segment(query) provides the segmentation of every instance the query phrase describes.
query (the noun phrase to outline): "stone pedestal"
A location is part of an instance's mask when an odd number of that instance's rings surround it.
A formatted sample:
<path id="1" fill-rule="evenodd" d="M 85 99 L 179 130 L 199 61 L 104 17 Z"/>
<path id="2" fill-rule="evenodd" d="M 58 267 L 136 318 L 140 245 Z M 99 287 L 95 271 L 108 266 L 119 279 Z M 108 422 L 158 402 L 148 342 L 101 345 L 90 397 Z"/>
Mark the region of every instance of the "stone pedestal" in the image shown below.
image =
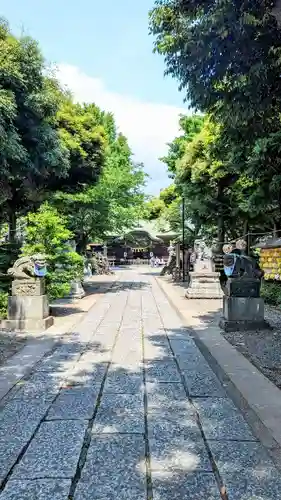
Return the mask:
<path id="1" fill-rule="evenodd" d="M 220 322 L 220 327 L 226 331 L 246 331 L 270 328 L 269 324 L 264 319 L 264 302 L 262 298 L 259 297 L 255 297 L 223 296 L 223 317 Z"/>
<path id="2" fill-rule="evenodd" d="M 8 329 L 13 330 L 36 331 L 44 330 L 52 325 L 54 321 L 53 317 L 49 316 L 49 307 L 47 295 L 45 295 L 45 284 L 44 279 L 38 279 L 21 279 L 15 280 L 12 284 L 12 296 L 9 297 L 8 302 L 8 319 L 1 322 L 1 326 Z"/>
<path id="3" fill-rule="evenodd" d="M 69 298 L 76 299 L 80 299 L 84 297 L 85 295 L 85 291 L 82 285 L 81 280 L 74 280 L 71 286 L 71 290 L 69 296 Z"/>
<path id="4" fill-rule="evenodd" d="M 84 266 L 84 275 L 82 283 L 83 283 L 83 284 L 88 282 L 92 277 L 92 269 L 90 263 L 88 266 Z"/>
<path id="5" fill-rule="evenodd" d="M 234 297 L 243 298 L 247 297 L 252 298 L 258 298 L 260 295 L 260 289 L 261 283 L 259 279 L 251 278 L 246 278 L 228 278 L 227 283 L 225 289 L 225 293 L 227 296 Z"/>
<path id="6" fill-rule="evenodd" d="M 221 288 L 219 277 L 219 273 L 210 271 L 208 269 L 205 271 L 201 270 L 201 271 L 190 272 L 190 283 L 185 295 L 189 299 L 219 299 L 223 297 L 223 292 Z"/>
<path id="7" fill-rule="evenodd" d="M 43 279 L 37 279 L 33 278 L 35 279 L 17 279 L 12 282 L 12 296 L 40 296 L 45 294 L 45 280 Z"/>

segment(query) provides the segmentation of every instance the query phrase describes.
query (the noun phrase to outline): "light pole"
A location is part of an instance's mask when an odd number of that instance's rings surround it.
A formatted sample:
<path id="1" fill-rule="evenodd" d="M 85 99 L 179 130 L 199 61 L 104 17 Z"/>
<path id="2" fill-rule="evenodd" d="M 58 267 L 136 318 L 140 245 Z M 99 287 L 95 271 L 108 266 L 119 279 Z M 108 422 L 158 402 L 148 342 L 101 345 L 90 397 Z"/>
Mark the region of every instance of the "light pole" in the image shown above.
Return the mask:
<path id="1" fill-rule="evenodd" d="M 182 197 L 182 280 L 184 283 L 185 279 L 185 200 L 183 195 Z"/>

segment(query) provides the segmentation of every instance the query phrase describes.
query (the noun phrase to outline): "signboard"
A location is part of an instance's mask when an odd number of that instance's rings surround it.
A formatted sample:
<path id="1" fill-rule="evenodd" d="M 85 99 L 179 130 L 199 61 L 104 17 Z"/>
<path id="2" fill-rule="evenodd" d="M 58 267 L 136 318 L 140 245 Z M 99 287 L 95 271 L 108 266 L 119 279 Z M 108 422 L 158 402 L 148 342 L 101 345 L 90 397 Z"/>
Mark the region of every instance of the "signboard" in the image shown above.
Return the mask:
<path id="1" fill-rule="evenodd" d="M 124 252 L 124 258 L 128 257 L 127 256 L 127 252 Z"/>
<path id="2" fill-rule="evenodd" d="M 260 256 L 260 266 L 264 273 L 264 280 L 274 280 L 281 281 L 281 248 L 267 248 L 261 249 Z"/>

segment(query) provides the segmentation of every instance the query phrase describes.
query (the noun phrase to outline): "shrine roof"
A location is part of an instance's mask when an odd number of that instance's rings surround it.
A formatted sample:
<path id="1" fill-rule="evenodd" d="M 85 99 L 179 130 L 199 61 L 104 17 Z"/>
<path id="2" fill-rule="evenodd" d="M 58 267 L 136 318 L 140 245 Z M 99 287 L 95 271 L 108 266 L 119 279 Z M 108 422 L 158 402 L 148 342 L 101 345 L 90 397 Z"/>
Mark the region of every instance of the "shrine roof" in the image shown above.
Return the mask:
<path id="1" fill-rule="evenodd" d="M 270 238 L 266 240 L 257 244 L 253 245 L 253 248 L 258 248 L 262 249 L 271 248 L 277 248 L 281 247 L 281 238 Z"/>

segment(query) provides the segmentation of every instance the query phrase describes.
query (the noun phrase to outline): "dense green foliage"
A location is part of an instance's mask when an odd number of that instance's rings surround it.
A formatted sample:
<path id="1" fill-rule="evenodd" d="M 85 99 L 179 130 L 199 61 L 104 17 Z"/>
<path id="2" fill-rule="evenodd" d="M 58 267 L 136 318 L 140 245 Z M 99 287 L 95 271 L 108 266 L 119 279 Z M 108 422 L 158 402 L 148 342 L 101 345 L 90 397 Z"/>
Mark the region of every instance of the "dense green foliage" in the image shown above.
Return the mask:
<path id="1" fill-rule="evenodd" d="M 142 191 L 145 180 L 145 176 L 142 165 L 135 164 L 132 159 L 132 154 L 125 137 L 121 135 L 113 134 L 111 129 L 111 137 L 106 133 L 107 142 L 104 165 L 98 182 L 75 194 L 64 193 L 60 192 L 54 197 L 54 203 L 68 218 L 70 228 L 73 232 L 80 251 L 84 251 L 87 243 L 91 240 L 102 241 L 107 234 L 117 234 L 121 231 L 132 226 L 140 217 L 142 211 L 144 196 Z M 115 131 L 115 124 L 112 118 L 112 123 Z"/>
<path id="2" fill-rule="evenodd" d="M 264 281 L 262 285 L 261 290 L 261 295 L 268 304 L 275 306 L 281 307 L 281 284 L 277 282 L 268 282 Z"/>
<path id="3" fill-rule="evenodd" d="M 59 178 L 66 175 L 69 166 L 68 159 L 68 151 L 63 145 L 55 128 L 55 120 L 58 109 L 58 101 L 54 92 L 52 81 L 44 75 L 44 65 L 42 56 L 36 42 L 30 38 L 24 37 L 17 39 L 11 34 L 7 25 L 3 21 L 0 25 L 0 149 L 1 218 L 10 222 L 11 238 L 14 237 L 16 214 L 28 211 L 37 202 L 41 186 L 47 183 L 50 178 L 55 176 Z"/>
<path id="4" fill-rule="evenodd" d="M 83 275 L 83 260 L 79 253 L 84 253 L 87 243 L 93 240 L 103 240 L 106 234 L 128 228 L 139 218 L 143 208 L 145 176 L 142 164 L 136 164 L 126 138 L 119 133 L 112 114 L 104 112 L 95 103 L 83 104 L 75 103 L 71 93 L 61 88 L 59 83 L 48 70 L 36 41 L 24 35 L 18 38 L 13 35 L 5 21 L 0 21 L 0 205 L 1 239 L 9 227 L 9 245 L 0 245 L 0 270 L 4 275 L 14 262 L 18 254 L 20 243 L 17 247 L 17 254 L 10 250 L 17 240 L 17 221 L 25 222 L 23 254 L 44 253 L 48 260 L 47 290 L 51 298 L 61 297 L 70 291 L 71 280 Z M 72 251 L 66 241 L 76 239 L 78 253 Z M 3 289 L 6 293 L 10 283 L 2 276 Z M 3 303 L 7 299 L 3 294 Z"/>
<path id="5" fill-rule="evenodd" d="M 8 292 L 7 292 L 0 290 L 0 318 L 3 319 L 7 318 L 8 300 Z"/>
<path id="6" fill-rule="evenodd" d="M 179 121 L 179 127 L 181 131 L 181 135 L 173 140 L 169 145 L 168 156 L 160 158 L 167 166 L 170 177 L 174 177 L 176 173 L 176 164 L 179 159 L 184 155 L 186 146 L 187 143 L 192 141 L 192 140 L 197 133 L 199 133 L 204 123 L 204 117 L 199 115 L 188 116 L 182 115 Z"/>
<path id="7" fill-rule="evenodd" d="M 48 267 L 48 273 L 46 281 L 48 295 L 52 299 L 62 297 L 68 294 L 71 288 L 71 282 L 77 278 L 82 278 L 83 272 L 83 258 L 71 249 L 69 242 L 73 236 L 67 227 L 67 220 L 60 215 L 56 209 L 45 203 L 40 208 L 37 212 L 28 214 L 27 221 L 25 243 L 22 249 L 23 255 L 32 255 L 40 253 L 46 256 Z"/>
<path id="8" fill-rule="evenodd" d="M 150 221 L 158 219 L 162 216 L 165 209 L 165 204 L 163 200 L 158 197 L 153 197 L 146 203 L 145 208 L 145 213 L 144 215 L 145 219 L 150 220 Z"/>
<path id="9" fill-rule="evenodd" d="M 222 241 L 249 232 L 281 229 L 281 131 L 280 120 L 281 98 L 281 28 L 278 24 L 272 10 L 276 3 L 268 0 L 215 2 L 208 0 L 158 0 L 150 14 L 150 29 L 155 38 L 155 50 L 164 56 L 168 73 L 178 80 L 180 86 L 193 109 L 208 116 L 191 137 L 188 133 L 171 142 L 168 154 L 163 160 L 174 178 L 178 191 L 185 196 L 188 215 L 195 225 L 200 225 L 200 231 Z M 187 117 L 187 122 L 197 124 L 198 116 Z"/>
<path id="10" fill-rule="evenodd" d="M 61 140 L 68 152 L 70 165 L 66 178 L 53 178 L 51 185 L 52 190 L 61 190 L 65 192 L 78 192 L 86 186 L 97 182 L 103 166 L 105 154 L 106 133 L 102 121 L 103 114 L 98 107 L 93 104 L 86 104 L 82 105 L 73 103 L 71 96 L 66 95 L 62 97 L 61 103 L 56 118 L 56 124 Z"/>
<path id="11" fill-rule="evenodd" d="M 160 191 L 159 197 L 155 196 L 150 198 L 145 204 L 144 219 L 149 220 L 154 220 L 159 219 L 165 216 L 166 211 L 171 205 L 178 197 L 178 194 L 176 190 L 176 185 L 172 184 L 166 188 L 165 188 Z"/>
<path id="12" fill-rule="evenodd" d="M 18 258 L 20 254 L 21 249 L 21 245 L 16 242 L 14 243 L 3 243 L 0 247 L 0 291 L 6 292 L 10 291 L 11 285 L 11 277 L 7 275 L 7 270 L 12 267 L 15 262 Z"/>

